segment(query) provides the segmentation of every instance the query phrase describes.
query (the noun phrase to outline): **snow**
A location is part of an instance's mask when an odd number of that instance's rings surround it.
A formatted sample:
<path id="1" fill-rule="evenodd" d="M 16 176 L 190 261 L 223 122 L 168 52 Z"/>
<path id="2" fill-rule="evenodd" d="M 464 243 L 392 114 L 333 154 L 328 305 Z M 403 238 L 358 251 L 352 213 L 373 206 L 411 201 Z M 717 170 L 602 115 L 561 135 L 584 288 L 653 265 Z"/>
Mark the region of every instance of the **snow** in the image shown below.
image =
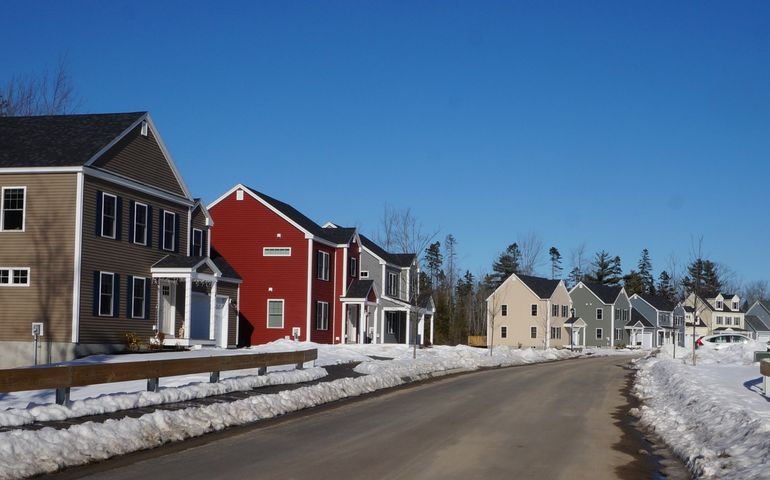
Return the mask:
<path id="1" fill-rule="evenodd" d="M 723 349 L 701 348 L 696 350 L 696 365 L 692 365 L 691 351 L 678 349 L 677 358 L 672 358 L 670 350 L 663 350 L 658 356 L 650 356 L 636 362 L 637 374 L 634 392 L 643 402 L 643 407 L 631 413 L 639 416 L 641 424 L 655 432 L 681 458 L 696 477 L 710 479 L 733 478 L 747 479 L 770 478 L 770 401 L 762 393 L 762 378 L 759 372 L 759 364 L 753 362 L 753 351 L 766 351 L 765 343 L 752 342 Z"/>
<path id="2" fill-rule="evenodd" d="M 52 404 L 52 392 L 26 392 L 3 396 L 0 400 L 0 425 L 14 426 L 45 420 L 57 420 L 192 399 L 262 386 L 306 382 L 325 377 L 326 371 L 322 366 L 361 361 L 355 370 L 365 376 L 323 382 L 273 394 L 254 395 L 244 399 L 176 410 L 159 410 L 134 418 L 110 419 L 103 423 L 87 422 L 64 429 L 12 430 L 0 434 L 0 478 L 15 478 L 52 472 L 64 467 L 87 463 L 200 435 L 232 426 L 254 422 L 348 397 L 352 397 L 430 377 L 480 368 L 517 365 L 597 355 L 619 354 L 614 350 L 590 349 L 579 353 L 566 350 L 539 350 L 496 347 L 491 357 L 488 350 L 463 346 L 451 347 L 441 346 L 418 350 L 414 360 L 411 347 L 404 345 L 328 345 L 282 340 L 248 349 L 254 353 L 318 348 L 318 358 L 314 367 L 304 369 L 272 370 L 266 375 L 259 376 L 253 371 L 222 372 L 222 382 L 208 384 L 208 376 L 194 375 L 161 380 L 162 388 L 158 393 L 144 391 L 146 382 L 131 382 L 83 387 L 72 391 L 73 402 L 67 407 Z M 197 356 L 241 354 L 245 351 L 208 350 L 159 354 L 153 358 L 186 358 Z M 149 359 L 146 355 L 93 356 L 72 363 L 106 363 Z"/>

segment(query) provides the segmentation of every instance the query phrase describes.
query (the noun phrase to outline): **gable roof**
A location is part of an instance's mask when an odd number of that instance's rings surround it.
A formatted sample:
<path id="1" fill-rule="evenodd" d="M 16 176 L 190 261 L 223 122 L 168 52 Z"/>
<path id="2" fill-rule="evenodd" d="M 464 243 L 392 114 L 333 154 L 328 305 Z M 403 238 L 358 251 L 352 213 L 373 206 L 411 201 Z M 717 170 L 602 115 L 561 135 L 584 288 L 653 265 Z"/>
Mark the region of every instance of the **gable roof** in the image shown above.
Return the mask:
<path id="1" fill-rule="evenodd" d="M 595 283 L 586 282 L 582 281 L 583 285 L 596 295 L 604 304 L 613 304 L 623 289 L 621 286 L 612 286 Z"/>
<path id="2" fill-rule="evenodd" d="M 745 315 L 745 323 L 755 331 L 770 331 L 770 327 L 769 327 L 762 321 L 760 317 L 753 315 Z"/>
<path id="3" fill-rule="evenodd" d="M 517 277 L 531 289 L 536 295 L 542 299 L 546 299 L 551 297 L 561 281 L 559 280 L 553 280 L 539 277 L 524 275 L 517 275 Z"/>
<path id="4" fill-rule="evenodd" d="M 0 168 L 37 167 L 72 167 L 84 165 L 117 137 L 145 116 L 147 112 L 65 115 L 46 116 L 0 117 Z"/>
<path id="5" fill-rule="evenodd" d="M 769 313 L 770 313 L 770 302 L 763 300 L 758 300 L 756 303 L 760 305 L 763 308 Z"/>
<path id="6" fill-rule="evenodd" d="M 663 311 L 667 312 L 675 310 L 676 305 L 672 302 L 663 297 L 659 296 L 655 296 L 644 294 L 635 294 L 640 298 L 659 311 Z"/>
<path id="7" fill-rule="evenodd" d="M 384 261 L 403 268 L 406 267 L 410 267 L 416 256 L 414 253 L 402 254 L 395 254 L 388 252 L 363 234 L 359 234 L 362 245 Z"/>
<path id="8" fill-rule="evenodd" d="M 344 298 L 354 299 L 367 298 L 370 292 L 374 287 L 374 280 L 368 280 L 354 279 L 351 283 Z"/>
<path id="9" fill-rule="evenodd" d="M 644 327 L 653 328 L 653 324 L 639 311 L 632 307 L 631 309 L 629 321 L 626 323 L 626 327 L 634 326 L 639 321 Z"/>

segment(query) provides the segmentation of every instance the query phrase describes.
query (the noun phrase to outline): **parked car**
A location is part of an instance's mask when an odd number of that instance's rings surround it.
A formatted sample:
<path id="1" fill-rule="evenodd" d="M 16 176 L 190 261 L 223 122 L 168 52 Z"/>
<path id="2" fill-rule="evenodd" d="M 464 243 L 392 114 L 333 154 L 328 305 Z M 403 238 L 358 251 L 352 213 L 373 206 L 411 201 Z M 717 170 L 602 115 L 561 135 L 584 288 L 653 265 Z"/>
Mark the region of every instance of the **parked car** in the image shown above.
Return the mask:
<path id="1" fill-rule="evenodd" d="M 696 348 L 706 346 L 718 349 L 725 348 L 733 344 L 744 344 L 751 341 L 750 337 L 738 334 L 717 334 L 715 335 L 709 335 L 700 337 L 696 343 Z"/>

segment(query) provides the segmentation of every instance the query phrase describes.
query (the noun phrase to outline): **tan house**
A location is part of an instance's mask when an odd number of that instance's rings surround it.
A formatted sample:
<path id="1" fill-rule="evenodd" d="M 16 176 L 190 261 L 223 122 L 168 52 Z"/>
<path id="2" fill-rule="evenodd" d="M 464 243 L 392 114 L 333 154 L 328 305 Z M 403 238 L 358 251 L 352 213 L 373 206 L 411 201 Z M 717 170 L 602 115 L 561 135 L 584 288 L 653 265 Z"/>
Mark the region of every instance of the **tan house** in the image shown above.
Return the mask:
<path id="1" fill-rule="evenodd" d="M 487 346 L 509 345 L 507 346 L 546 348 L 567 346 L 570 342 L 570 335 L 565 323 L 571 316 L 572 302 L 568 291 L 563 281 L 523 275 L 511 274 L 487 299 Z"/>
<path id="2" fill-rule="evenodd" d="M 134 333 L 143 342 L 163 331 L 166 344 L 231 346 L 237 343 L 237 302 L 240 280 L 236 272 L 221 259 L 210 258 L 210 230 L 213 224 L 206 208 L 191 195 L 147 112 L 0 118 L 0 324 L 0 366 L 7 367 L 42 362 L 61 361 L 88 354 L 123 350 L 126 346 L 126 333 Z M 33 351 L 33 330 L 40 332 L 38 352 Z"/>
<path id="3" fill-rule="evenodd" d="M 745 312 L 741 307 L 741 298 L 736 294 L 724 294 L 720 293 L 715 296 L 706 298 L 696 297 L 692 292 L 683 303 L 687 312 L 686 321 L 689 326 L 688 334 L 692 334 L 693 309 L 697 311 L 696 315 L 698 322 L 696 326 L 696 333 L 712 334 L 727 331 L 743 332 L 746 330 L 745 323 Z"/>

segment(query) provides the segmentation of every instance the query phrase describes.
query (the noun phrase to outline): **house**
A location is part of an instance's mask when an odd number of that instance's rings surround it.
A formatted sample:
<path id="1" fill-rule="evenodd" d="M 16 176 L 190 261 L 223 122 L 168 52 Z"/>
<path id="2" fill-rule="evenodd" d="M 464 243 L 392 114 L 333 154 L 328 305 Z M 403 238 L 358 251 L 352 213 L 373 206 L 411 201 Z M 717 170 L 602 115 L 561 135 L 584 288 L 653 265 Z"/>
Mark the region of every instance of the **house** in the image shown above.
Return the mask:
<path id="1" fill-rule="evenodd" d="M 124 350 L 127 332 L 146 340 L 162 331 L 166 344 L 234 346 L 237 342 L 237 301 L 240 277 L 224 260 L 209 257 L 209 234 L 213 223 L 204 206 L 193 198 L 147 112 L 124 113 L 0 118 L 0 306 L 3 324 L 0 334 L 0 364 L 4 366 L 28 364 L 33 362 L 32 324 L 42 324 L 40 358 L 47 362 L 67 360 L 89 354 Z"/>
<path id="2" fill-rule="evenodd" d="M 574 317 L 582 319 L 586 326 L 585 338 L 575 338 L 572 344 L 599 347 L 614 346 L 618 344 L 626 344 L 629 339 L 626 333 L 625 326 L 629 319 L 631 306 L 627 295 L 623 287 L 598 284 L 580 281 L 569 291 L 574 311 Z"/>
<path id="3" fill-rule="evenodd" d="M 432 298 L 429 294 L 422 295 L 417 292 L 419 269 L 416 254 L 396 254 L 388 252 L 366 236 L 361 234 L 361 279 L 371 279 L 376 291 L 380 293 L 378 309 L 374 318 L 375 322 L 369 326 L 369 338 L 376 343 L 413 343 L 412 335 L 416 335 L 418 344 L 433 343 L 435 305 Z M 417 321 L 416 329 L 411 322 Z M 426 325 L 428 330 L 426 339 Z"/>
<path id="4" fill-rule="evenodd" d="M 560 347 L 569 346 L 572 338 L 569 331 L 578 329 L 576 325 L 566 323 L 571 317 L 572 302 L 564 281 L 517 274 L 513 273 L 487 299 L 487 343 L 494 346 L 503 345 L 523 347 Z"/>
<path id="5" fill-rule="evenodd" d="M 703 320 L 700 315 L 695 316 L 695 308 L 684 303 L 680 303 L 680 307 L 684 310 L 685 320 L 685 338 L 684 345 L 691 347 L 698 338 L 709 334 L 709 328 Z"/>
<path id="6" fill-rule="evenodd" d="M 631 306 L 647 319 L 654 329 L 654 337 L 650 348 L 655 347 L 660 347 L 666 345 L 683 345 L 684 339 L 684 309 L 665 298 L 660 296 L 641 294 L 635 294 L 630 297 Z"/>
<path id="7" fill-rule="evenodd" d="M 770 302 L 764 301 L 756 301 L 747 311 L 745 315 L 745 326 L 747 331 L 751 334 L 753 338 L 759 341 L 766 341 L 770 340 Z"/>
<path id="8" fill-rule="evenodd" d="M 700 317 L 708 329 L 706 334 L 712 334 L 725 331 L 732 332 L 745 332 L 745 316 L 746 312 L 741 308 L 741 300 L 739 296 L 735 294 L 726 294 L 718 293 L 717 295 L 704 298 L 697 296 L 693 293 L 689 294 L 685 301 L 685 306 L 696 308 L 698 317 Z"/>
<path id="9" fill-rule="evenodd" d="M 630 318 L 624 327 L 627 331 L 627 335 L 629 339 L 628 346 L 634 348 L 652 349 L 654 346 L 654 341 L 656 328 L 652 321 L 638 310 L 632 306 L 630 313 Z"/>

